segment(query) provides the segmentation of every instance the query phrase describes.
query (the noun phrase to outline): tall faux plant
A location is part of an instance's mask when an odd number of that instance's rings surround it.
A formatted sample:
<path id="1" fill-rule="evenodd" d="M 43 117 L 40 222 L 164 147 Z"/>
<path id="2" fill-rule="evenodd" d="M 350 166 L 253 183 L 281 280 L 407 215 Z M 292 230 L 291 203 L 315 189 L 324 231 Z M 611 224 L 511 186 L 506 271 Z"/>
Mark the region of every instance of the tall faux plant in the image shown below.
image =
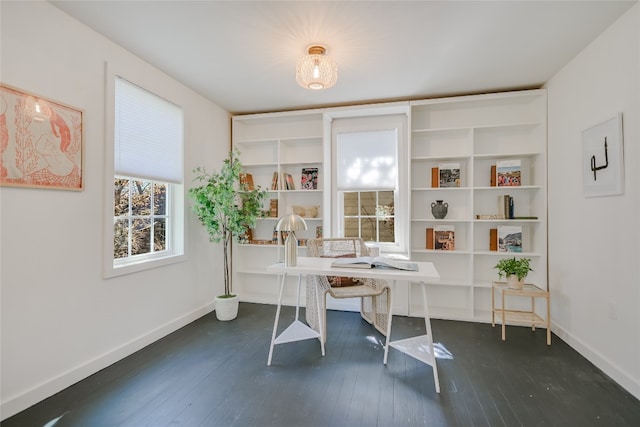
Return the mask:
<path id="1" fill-rule="evenodd" d="M 238 150 L 229 153 L 229 158 L 225 159 L 221 169 L 218 173 L 207 173 L 204 167 L 199 167 L 194 170 L 195 176 L 194 181 L 202 183 L 200 186 L 189 189 L 189 195 L 194 201 L 193 209 L 209 235 L 210 242 L 223 243 L 224 267 L 224 279 L 225 289 L 223 297 L 228 298 L 233 296 L 232 291 L 230 264 L 231 244 L 233 240 L 240 241 L 246 233 L 247 229 L 255 227 L 257 218 L 262 215 L 262 203 L 266 196 L 266 192 L 259 187 L 250 191 L 245 184 L 240 182 L 240 177 L 243 172 L 243 167 L 238 158 Z"/>

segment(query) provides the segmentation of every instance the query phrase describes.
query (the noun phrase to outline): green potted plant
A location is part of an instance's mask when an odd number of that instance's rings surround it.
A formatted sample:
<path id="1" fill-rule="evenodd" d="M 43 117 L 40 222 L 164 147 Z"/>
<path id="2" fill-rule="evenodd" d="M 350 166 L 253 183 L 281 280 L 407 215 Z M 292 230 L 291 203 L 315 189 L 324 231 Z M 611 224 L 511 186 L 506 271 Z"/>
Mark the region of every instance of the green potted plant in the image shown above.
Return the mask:
<path id="1" fill-rule="evenodd" d="M 242 241 L 245 237 L 248 229 L 255 227 L 257 218 L 262 216 L 262 206 L 267 193 L 259 186 L 254 189 L 249 189 L 246 183 L 240 179 L 243 173 L 243 167 L 238 158 L 239 153 L 237 150 L 229 153 L 229 158 L 224 160 L 222 167 L 218 173 L 208 173 L 204 167 L 199 167 L 194 170 L 195 176 L 194 181 L 201 182 L 199 186 L 189 189 L 188 193 L 193 202 L 193 210 L 207 232 L 211 242 L 223 244 L 224 268 L 223 272 L 224 280 L 224 294 L 216 297 L 215 306 L 216 315 L 219 320 L 231 320 L 237 317 L 239 297 L 232 293 L 231 273 L 230 269 L 231 245 L 233 240 Z"/>
<path id="2" fill-rule="evenodd" d="M 529 272 L 534 270 L 530 267 L 531 259 L 525 258 L 518 258 L 515 257 L 511 258 L 505 258 L 500 260 L 494 267 L 498 270 L 498 274 L 500 278 L 506 277 L 509 288 L 521 289 L 525 279 Z"/>

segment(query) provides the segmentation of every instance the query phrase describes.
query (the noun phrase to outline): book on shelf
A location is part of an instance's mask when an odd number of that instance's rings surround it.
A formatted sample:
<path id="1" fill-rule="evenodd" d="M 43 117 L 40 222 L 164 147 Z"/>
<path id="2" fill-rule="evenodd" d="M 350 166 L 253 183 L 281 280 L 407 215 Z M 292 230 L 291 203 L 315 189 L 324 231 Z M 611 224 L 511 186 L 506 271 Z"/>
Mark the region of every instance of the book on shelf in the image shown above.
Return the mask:
<path id="1" fill-rule="evenodd" d="M 433 229 L 433 235 L 434 245 L 433 249 L 437 250 L 452 251 L 455 249 L 455 227 L 452 225 L 436 225 Z"/>
<path id="2" fill-rule="evenodd" d="M 248 173 L 242 173 L 239 175 L 240 185 L 242 190 L 250 191 L 255 189 L 252 174 Z"/>
<path id="3" fill-rule="evenodd" d="M 512 196 L 509 196 L 508 203 L 508 218 L 510 219 L 514 219 L 514 211 L 515 207 L 514 204 L 514 200 Z"/>
<path id="4" fill-rule="evenodd" d="M 433 228 L 427 228 L 426 231 L 426 249 L 434 249 L 434 232 Z"/>
<path id="5" fill-rule="evenodd" d="M 292 175 L 287 173 L 283 173 L 283 181 L 286 190 L 295 190 L 295 187 Z"/>
<path id="6" fill-rule="evenodd" d="M 338 258 L 332 261 L 331 267 L 344 268 L 357 268 L 368 269 L 372 268 L 389 269 L 413 271 L 418 271 L 418 264 L 411 262 L 394 260 L 384 257 L 356 257 L 354 258 Z"/>
<path id="7" fill-rule="evenodd" d="M 514 159 L 512 160 L 505 160 L 496 162 L 496 180 L 497 186 L 521 186 L 521 161 L 518 159 Z"/>
<path id="8" fill-rule="evenodd" d="M 323 226 L 321 225 L 317 226 L 316 227 L 315 234 L 316 238 L 322 238 L 323 236 Z"/>
<path id="9" fill-rule="evenodd" d="M 504 215 L 502 214 L 476 214 L 476 219 L 481 220 L 502 220 L 506 219 Z"/>
<path id="10" fill-rule="evenodd" d="M 240 242 L 245 244 L 250 243 L 254 240 L 253 237 L 253 229 L 249 228 L 246 228 L 245 231 L 242 236 L 240 236 L 239 240 Z"/>
<path id="11" fill-rule="evenodd" d="M 522 252 L 522 226 L 509 226 L 498 226 L 497 230 L 498 250 L 500 252 Z"/>
<path id="12" fill-rule="evenodd" d="M 441 163 L 438 165 L 439 177 L 439 187 L 460 187 L 461 178 L 460 167 L 460 163 Z"/>
<path id="13" fill-rule="evenodd" d="M 489 250 L 492 251 L 497 251 L 498 249 L 498 236 L 497 229 L 495 228 L 491 228 L 490 230 L 489 243 Z"/>
<path id="14" fill-rule="evenodd" d="M 316 190 L 318 187 L 318 168 L 302 168 L 301 179 L 301 189 L 306 190 Z"/>
<path id="15" fill-rule="evenodd" d="M 270 206 L 269 213 L 269 217 L 278 217 L 278 199 L 270 199 Z"/>
<path id="16" fill-rule="evenodd" d="M 509 195 L 499 195 L 498 210 L 498 216 L 502 216 L 505 219 L 514 219 L 515 215 L 515 203 L 513 198 Z"/>
<path id="17" fill-rule="evenodd" d="M 273 174 L 271 186 L 270 190 L 295 190 L 295 186 L 292 175 L 284 172 L 278 173 L 277 171 Z"/>
<path id="18" fill-rule="evenodd" d="M 439 186 L 439 168 L 435 167 L 432 168 L 431 183 L 431 187 L 434 188 L 438 188 Z"/>
<path id="19" fill-rule="evenodd" d="M 259 239 L 252 239 L 249 243 L 256 245 L 272 245 L 273 243 L 273 241 L 271 240 Z"/>
<path id="20" fill-rule="evenodd" d="M 492 165 L 491 167 L 490 186 L 495 187 L 496 185 L 496 165 Z"/>

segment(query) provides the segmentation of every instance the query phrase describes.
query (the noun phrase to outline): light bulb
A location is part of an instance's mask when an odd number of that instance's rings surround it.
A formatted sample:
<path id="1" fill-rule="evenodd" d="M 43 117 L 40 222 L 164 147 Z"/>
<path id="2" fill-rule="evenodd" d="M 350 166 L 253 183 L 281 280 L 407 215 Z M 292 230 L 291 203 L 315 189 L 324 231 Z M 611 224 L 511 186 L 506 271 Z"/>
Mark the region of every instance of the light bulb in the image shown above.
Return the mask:
<path id="1" fill-rule="evenodd" d="M 337 82 L 337 67 L 334 61 L 325 55 L 325 48 L 321 46 L 312 46 L 308 48 L 308 55 L 303 56 L 297 63 L 296 70 L 296 80 L 299 85 L 305 88 L 316 90 L 324 89 L 332 87 Z"/>

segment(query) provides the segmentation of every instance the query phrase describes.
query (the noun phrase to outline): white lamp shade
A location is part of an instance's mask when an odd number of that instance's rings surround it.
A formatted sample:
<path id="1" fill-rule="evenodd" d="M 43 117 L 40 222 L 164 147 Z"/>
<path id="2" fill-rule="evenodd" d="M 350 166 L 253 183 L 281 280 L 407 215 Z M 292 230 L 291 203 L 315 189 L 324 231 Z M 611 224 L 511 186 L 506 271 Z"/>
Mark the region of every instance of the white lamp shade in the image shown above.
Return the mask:
<path id="1" fill-rule="evenodd" d="M 307 230 L 307 225 L 303 218 L 295 214 L 290 214 L 285 216 L 281 217 L 276 225 L 276 231 L 290 231 Z"/>
<path id="2" fill-rule="evenodd" d="M 295 236 L 295 231 L 307 229 L 307 225 L 303 218 L 295 214 L 291 214 L 281 217 L 276 225 L 276 230 L 279 232 L 289 232 L 284 242 L 285 256 L 285 266 L 296 266 L 297 262 L 297 239 Z"/>

